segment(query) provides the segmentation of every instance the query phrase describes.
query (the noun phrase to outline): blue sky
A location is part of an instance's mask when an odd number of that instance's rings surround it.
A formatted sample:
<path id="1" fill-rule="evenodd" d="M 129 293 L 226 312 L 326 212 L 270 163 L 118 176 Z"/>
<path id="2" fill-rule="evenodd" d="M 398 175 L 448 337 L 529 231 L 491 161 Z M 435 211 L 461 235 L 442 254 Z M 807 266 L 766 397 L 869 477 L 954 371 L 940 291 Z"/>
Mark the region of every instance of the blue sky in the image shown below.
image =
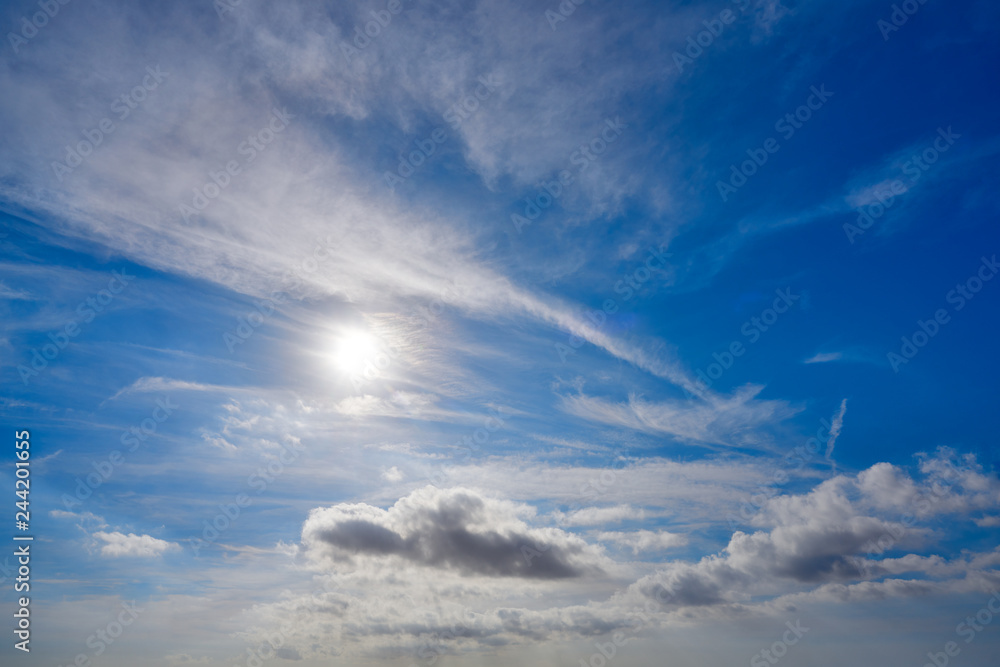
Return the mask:
<path id="1" fill-rule="evenodd" d="M 31 431 L 32 656 L 4 644 L 4 664 L 203 665 L 558 665 L 872 664 L 993 664 L 998 647 L 1000 490 L 995 427 L 998 273 L 996 88 L 998 7 L 986 1 L 629 3 L 400 2 L 342 3 L 184 2 L 148 6 L 78 0 L 64 4 L 4 2 L 0 59 L 1 418 L 10 446 L 1 478 L 13 497 L 15 431 Z M 13 557 L 0 558 L 4 607 L 15 609 Z"/>

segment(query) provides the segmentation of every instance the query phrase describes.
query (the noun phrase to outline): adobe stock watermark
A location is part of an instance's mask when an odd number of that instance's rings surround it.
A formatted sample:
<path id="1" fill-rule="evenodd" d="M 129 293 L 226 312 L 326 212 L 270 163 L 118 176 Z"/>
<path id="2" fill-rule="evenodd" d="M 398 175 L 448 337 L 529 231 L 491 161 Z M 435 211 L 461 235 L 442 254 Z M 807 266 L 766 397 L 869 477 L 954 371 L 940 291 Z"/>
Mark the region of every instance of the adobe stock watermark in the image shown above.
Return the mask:
<path id="1" fill-rule="evenodd" d="M 661 611 L 663 607 L 674 600 L 674 594 L 661 585 L 656 583 L 655 590 L 652 596 L 647 595 L 643 608 L 635 607 L 632 611 L 636 616 L 629 621 L 630 628 L 635 631 L 651 622 L 649 615 Z M 588 659 L 580 659 L 579 667 L 605 667 L 628 642 L 628 638 L 623 631 L 617 630 L 611 634 L 611 641 L 603 643 L 599 642 L 594 643 L 595 650 Z"/>
<path id="2" fill-rule="evenodd" d="M 723 202 L 728 202 L 729 197 L 745 185 L 768 161 L 770 156 L 778 152 L 782 146 L 774 137 L 768 137 L 759 148 L 750 148 L 745 151 L 750 159 L 743 161 L 738 168 L 736 164 L 731 164 L 731 174 L 727 182 L 718 179 L 716 187 Z M 810 87 L 810 94 L 802 105 L 777 120 L 774 125 L 775 131 L 779 133 L 785 141 L 789 141 L 829 100 L 835 93 L 826 90 L 824 83 L 818 89 L 815 85 Z"/>
<path id="3" fill-rule="evenodd" d="M 420 328 L 425 329 L 429 328 L 432 324 L 442 316 L 448 303 L 453 303 L 465 297 L 469 294 L 469 288 L 463 284 L 456 284 L 454 285 L 449 285 L 436 296 L 428 305 L 420 307 L 418 311 Z"/>
<path id="4" fill-rule="evenodd" d="M 503 409 L 499 407 L 490 407 L 487 416 L 483 421 L 483 425 L 453 444 L 460 451 L 464 450 L 464 457 L 451 465 L 468 463 L 474 452 L 480 451 L 491 439 L 496 432 L 503 428 L 506 423 Z M 443 466 L 430 474 L 427 479 L 428 483 L 442 489 L 447 480 L 447 475 Z M 505 417 L 509 419 L 509 414 Z"/>
<path id="5" fill-rule="evenodd" d="M 287 646 L 290 637 L 294 636 L 296 627 L 290 622 L 284 622 L 276 632 L 259 633 L 264 637 L 264 641 L 251 643 L 247 648 L 245 658 L 240 658 L 247 667 L 259 667 L 265 662 L 274 658 L 282 658 L 286 660 L 302 660 L 294 648 Z M 326 596 L 342 589 L 340 583 L 325 578 L 321 588 L 316 588 L 308 595 L 308 599 L 301 603 L 302 598 L 296 599 L 296 610 L 325 614 L 330 608 L 330 601 Z M 336 629 L 339 635 L 340 625 Z M 328 634 L 327 639 L 331 638 Z"/>
<path id="6" fill-rule="evenodd" d="M 810 628 L 801 626 L 801 621 L 797 619 L 794 624 L 790 621 L 786 622 L 787 629 L 779 640 L 775 641 L 769 648 L 763 649 L 752 657 L 750 661 L 751 667 L 766 667 L 777 664 L 788 652 L 789 647 L 796 645 Z"/>
<path id="7" fill-rule="evenodd" d="M 968 616 L 956 626 L 955 631 L 968 644 L 993 621 L 995 615 L 1000 614 L 1000 591 L 991 590 L 992 596 L 980 610 L 973 616 Z M 929 662 L 925 663 L 924 667 L 945 667 L 950 663 L 951 659 L 958 656 L 962 649 L 956 641 L 948 641 L 943 648 L 943 651 L 935 653 L 927 652 Z"/>
<path id="8" fill-rule="evenodd" d="M 403 9 L 401 0 L 388 0 L 385 9 L 369 11 L 373 19 L 361 26 L 355 26 L 353 33 L 353 46 L 347 42 L 341 40 L 340 49 L 349 63 L 371 44 L 372 40 L 380 36 L 385 29 L 391 24 L 394 16 L 398 16 Z"/>
<path id="9" fill-rule="evenodd" d="M 126 628 L 132 625 L 138 617 L 145 609 L 137 606 L 136 600 L 127 603 L 121 602 L 122 611 L 104 626 L 97 629 L 86 639 L 85 644 L 91 650 L 94 658 L 100 657 L 122 636 Z M 90 667 L 92 661 L 89 653 L 79 653 L 67 667 Z"/>
<path id="10" fill-rule="evenodd" d="M 564 22 L 575 12 L 577 7 L 583 4 L 587 0 L 562 0 L 558 5 L 555 10 L 547 9 L 544 13 L 544 17 L 550 26 L 552 31 L 556 31 L 557 27 L 560 23 Z"/>
<path id="11" fill-rule="evenodd" d="M 71 319 L 61 329 L 47 334 L 50 341 L 41 347 L 41 351 L 31 347 L 32 358 L 30 367 L 22 364 L 17 366 L 17 370 L 24 384 L 28 385 L 30 379 L 36 377 L 54 361 L 76 336 L 83 330 L 77 320 Z M 120 271 L 114 270 L 106 288 L 80 302 L 74 312 L 88 325 L 100 314 L 104 312 L 107 307 L 129 284 L 136 276 L 128 275 L 124 268 Z"/>
<path id="12" fill-rule="evenodd" d="M 203 520 L 202 536 L 192 540 L 192 549 L 196 557 L 200 555 L 201 549 L 206 548 L 215 543 L 219 537 L 233 526 L 246 508 L 253 504 L 254 498 L 243 491 L 234 496 L 232 503 L 219 503 L 219 512 L 210 520 Z M 278 455 L 265 466 L 261 466 L 247 477 L 247 486 L 255 491 L 255 495 L 259 496 L 285 472 L 286 467 L 298 460 L 304 450 L 304 446 L 295 438 L 290 438 Z"/>
<path id="13" fill-rule="evenodd" d="M 795 462 L 794 470 L 800 470 L 823 450 L 823 445 L 829 446 L 829 442 L 838 434 L 834 433 L 834 425 L 824 417 L 814 436 L 807 439 L 804 444 L 791 449 L 782 457 L 782 466 L 775 466 L 771 472 L 770 483 L 758 485 L 756 491 L 744 497 L 739 506 L 739 516 L 728 514 L 727 519 L 730 529 L 734 531 L 740 530 L 753 519 L 769 500 L 780 493 L 779 487 L 789 481 L 788 468 Z"/>
<path id="14" fill-rule="evenodd" d="M 580 667 L 605 667 L 617 654 L 619 649 L 626 645 L 628 638 L 623 631 L 617 630 L 611 634 L 611 641 L 607 642 L 594 642 L 595 650 L 588 659 L 580 658 Z"/>
<path id="15" fill-rule="evenodd" d="M 311 276 L 319 271 L 320 267 L 329 261 L 338 243 L 331 234 L 324 239 L 316 239 L 311 253 L 295 263 L 294 267 L 282 274 L 281 283 L 288 290 L 284 292 L 272 292 L 272 299 L 278 294 L 285 294 L 291 296 L 288 292 L 297 292 Z"/>
<path id="16" fill-rule="evenodd" d="M 263 300 L 254 302 L 255 308 L 242 317 L 238 317 L 236 327 L 231 331 L 223 332 L 222 339 L 230 353 L 234 352 L 237 345 L 242 345 L 255 333 L 257 329 L 272 317 L 277 310 L 277 305 L 283 303 L 287 300 L 287 295 L 282 292 L 272 292 L 271 296 Z"/>
<path id="17" fill-rule="evenodd" d="M 296 628 L 290 621 L 285 621 L 276 631 L 254 633 L 262 637 L 262 641 L 249 641 L 245 653 L 235 667 L 261 667 L 266 661 L 276 658 L 282 658 L 286 660 L 300 660 L 301 656 L 295 650 L 288 646 L 289 638 L 293 636 Z M 321 588 L 315 589 L 304 604 L 297 606 L 297 610 L 315 613 L 321 613 L 329 609 L 329 601 L 325 599 L 324 595 L 341 589 L 340 584 L 333 584 L 327 579 Z M 246 635 L 253 634 L 255 629 L 251 629 L 241 634 Z"/>
<path id="18" fill-rule="evenodd" d="M 950 125 L 947 129 L 938 128 L 938 136 L 931 145 L 919 152 L 914 154 L 901 166 L 901 170 L 906 179 L 894 179 L 884 188 L 875 191 L 874 195 L 877 201 L 857 209 L 858 217 L 855 224 L 845 223 L 843 228 L 850 243 L 854 243 L 856 237 L 862 235 L 893 206 L 897 197 L 906 193 L 955 143 L 962 136 L 953 132 Z"/>
<path id="19" fill-rule="evenodd" d="M 237 153 L 245 157 L 242 162 L 232 159 L 215 171 L 209 171 L 209 180 L 202 186 L 193 188 L 194 193 L 190 206 L 182 202 L 179 206 L 179 211 L 186 223 L 190 223 L 192 217 L 199 214 L 230 185 L 234 177 L 240 174 L 244 168 L 253 162 L 276 138 L 280 134 L 287 128 L 291 119 L 296 117 L 285 110 L 274 108 L 268 124 L 242 141 L 237 148 Z"/>
<path id="20" fill-rule="evenodd" d="M 42 11 L 34 13 L 29 21 L 28 16 L 22 16 L 19 34 L 14 32 L 8 32 L 7 37 L 15 54 L 18 54 L 21 47 L 36 36 L 40 30 L 47 26 L 51 20 L 59 13 L 61 6 L 67 5 L 71 0 L 39 0 L 37 4 Z"/>
<path id="21" fill-rule="evenodd" d="M 433 633 L 429 638 L 423 640 L 422 644 L 416 651 L 417 656 L 420 661 L 425 661 L 429 665 L 434 665 L 445 652 L 443 649 L 442 644 L 465 636 L 474 629 L 480 626 L 480 614 L 463 605 L 459 614 L 461 620 L 451 623 L 447 630 Z M 419 662 L 411 662 L 409 667 L 418 667 Z"/>
<path id="22" fill-rule="evenodd" d="M 728 8 L 721 11 L 717 17 L 701 22 L 706 28 L 687 38 L 687 45 L 682 53 L 677 51 L 673 52 L 673 59 L 679 73 L 683 73 L 685 66 L 692 65 L 722 34 L 726 27 L 734 23 L 739 16 Z M 734 4 L 738 4 L 741 13 L 750 7 L 750 0 L 732 0 Z"/>
<path id="23" fill-rule="evenodd" d="M 242 5 L 243 0 L 214 0 L 213 5 L 220 20 L 224 18 L 227 13 L 235 13 L 236 9 L 237 8 Z"/>
<path id="24" fill-rule="evenodd" d="M 248 667 L 260 667 L 268 660 L 278 657 L 293 657 L 282 653 L 288 650 L 284 648 L 286 641 L 286 636 L 290 634 L 294 628 L 290 623 L 286 622 L 277 631 L 269 633 L 263 641 L 247 648 L 245 658 L 241 658 L 237 666 L 244 665 Z"/>
<path id="25" fill-rule="evenodd" d="M 660 244 L 658 248 L 648 248 L 649 256 L 642 265 L 627 273 L 613 285 L 615 293 L 623 295 L 623 302 L 628 302 L 657 271 L 663 272 L 667 266 L 667 259 L 672 257 L 672 253 L 663 253 L 665 244 Z M 594 328 L 599 329 L 606 324 L 608 315 L 616 314 L 620 307 L 617 299 L 609 298 L 604 301 L 600 310 L 593 310 L 586 313 L 585 317 L 590 321 Z M 569 355 L 576 355 L 576 350 L 584 345 L 586 339 L 574 334 L 570 334 L 566 343 L 555 343 L 555 351 L 564 365 Z"/>
<path id="26" fill-rule="evenodd" d="M 104 117 L 91 129 L 82 131 L 84 138 L 74 146 L 67 145 L 64 162 L 54 161 L 50 165 L 59 182 L 84 162 L 117 128 L 115 121 L 108 117 Z M 157 89 L 170 74 L 160 70 L 160 65 L 154 67 L 146 66 L 146 73 L 141 82 L 130 90 L 117 97 L 110 105 L 110 110 L 117 115 L 119 121 L 123 121 L 148 98 L 149 93 Z"/>
<path id="27" fill-rule="evenodd" d="M 360 393 L 366 385 L 383 378 L 393 363 L 402 358 L 402 352 L 394 345 L 378 337 L 374 337 L 376 341 L 372 352 L 362 360 L 361 369 L 351 374 L 350 381 L 355 392 Z M 449 301 L 463 298 L 469 292 L 466 288 L 456 285 L 450 285 L 426 306 L 421 306 L 418 311 L 418 321 L 419 330 L 427 329 L 445 312 L 445 308 Z"/>
<path id="28" fill-rule="evenodd" d="M 893 371 L 898 374 L 901 367 L 911 361 L 940 331 L 942 327 L 951 322 L 951 315 L 947 308 L 938 308 L 928 320 L 918 320 L 916 324 L 917 328 L 909 337 L 902 336 L 900 350 L 887 353 L 887 359 Z M 959 283 L 945 295 L 946 302 L 953 305 L 953 312 L 959 312 L 982 290 L 986 283 L 992 280 L 1000 270 L 995 254 L 990 258 L 982 257 L 980 265 L 975 273 L 963 282 Z"/>
<path id="29" fill-rule="evenodd" d="M 437 152 L 437 148 L 451 137 L 444 127 L 436 127 L 426 138 L 414 140 L 415 149 L 406 154 L 401 153 L 396 171 L 384 171 L 384 178 L 387 186 L 394 191 L 396 187 L 410 177 Z M 442 116 L 456 132 L 465 121 L 481 108 L 481 103 L 486 101 L 496 91 L 500 84 L 493 74 L 478 77 L 479 84 L 473 91 L 451 106 Z"/>
<path id="30" fill-rule="evenodd" d="M 116 469 L 125 462 L 126 458 L 122 451 L 115 449 L 104 460 L 92 462 L 93 471 L 83 478 L 77 477 L 73 496 L 63 493 L 60 498 L 67 512 L 83 504 L 91 495 L 111 477 Z M 121 444 L 128 447 L 128 452 L 135 452 L 148 438 L 156 433 L 159 425 L 165 422 L 180 406 L 171 402 L 168 396 L 157 400 L 151 416 L 121 434 L 120 439 Z"/>
<path id="31" fill-rule="evenodd" d="M 516 213 L 510 215 L 513 226 L 520 235 L 524 226 L 529 225 L 541 216 L 542 211 L 548 208 L 560 198 L 568 186 L 574 182 L 575 176 L 569 169 L 559 171 L 556 179 L 538 184 L 541 191 L 525 199 L 524 216 Z M 569 157 L 570 164 L 578 168 L 578 174 L 582 174 L 594 162 L 607 151 L 610 145 L 618 140 L 628 125 L 622 122 L 620 116 L 613 119 L 605 119 L 603 130 L 588 142 L 579 146 Z"/>
<path id="32" fill-rule="evenodd" d="M 901 3 L 890 6 L 892 10 L 888 20 L 880 19 L 876 22 L 876 26 L 879 30 L 883 37 L 883 40 L 887 42 L 892 34 L 900 30 L 908 21 L 910 17 L 916 14 L 919 10 L 928 0 L 905 0 Z"/>
<path id="33" fill-rule="evenodd" d="M 629 449 L 618 447 L 612 453 L 612 461 L 609 467 L 601 468 L 599 474 L 580 486 L 578 492 L 580 500 L 574 500 L 567 507 L 567 511 L 557 511 L 555 525 L 564 530 L 569 524 L 572 514 L 586 507 L 591 507 L 597 498 L 609 492 L 612 487 L 618 483 L 619 478 L 616 473 L 624 469 L 627 464 Z M 532 561 L 550 549 L 552 545 L 545 543 L 534 543 L 528 542 L 520 545 L 519 549 L 527 565 L 532 567 Z M 586 504 L 580 501 L 585 500 Z"/>
<path id="34" fill-rule="evenodd" d="M 775 290 L 776 296 L 771 306 L 745 321 L 740 328 L 740 333 L 748 339 L 746 345 L 739 339 L 733 340 L 721 353 L 713 352 L 714 361 L 703 370 L 699 368 L 696 372 L 697 381 L 693 391 L 685 388 L 687 398 L 700 397 L 735 364 L 735 361 L 747 351 L 747 346 L 756 343 L 778 320 L 780 316 L 788 312 L 795 303 L 801 299 L 801 295 L 792 294 L 790 288 Z"/>
<path id="35" fill-rule="evenodd" d="M 366 385 L 383 378 L 391 366 L 402 357 L 401 351 L 394 345 L 377 336 L 370 337 L 374 342 L 370 350 L 366 352 L 364 358 L 358 361 L 359 370 L 352 372 L 349 380 L 355 393 L 361 393 Z"/>
<path id="36" fill-rule="evenodd" d="M 561 528 L 566 526 L 571 514 L 577 511 L 594 505 L 594 501 L 610 491 L 619 481 L 617 473 L 625 469 L 630 453 L 629 449 L 618 446 L 611 454 L 611 462 L 609 466 L 600 469 L 600 473 L 589 479 L 578 488 L 579 500 L 573 500 L 567 507 L 567 511 L 559 513 L 555 524 Z"/>

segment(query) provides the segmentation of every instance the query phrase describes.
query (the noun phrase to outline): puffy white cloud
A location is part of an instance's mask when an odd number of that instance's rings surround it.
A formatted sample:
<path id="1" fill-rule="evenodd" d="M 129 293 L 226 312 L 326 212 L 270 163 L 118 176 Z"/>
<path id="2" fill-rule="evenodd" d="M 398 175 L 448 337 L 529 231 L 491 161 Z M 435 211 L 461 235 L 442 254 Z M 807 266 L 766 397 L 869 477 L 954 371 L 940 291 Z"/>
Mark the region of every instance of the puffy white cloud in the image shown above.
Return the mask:
<path id="1" fill-rule="evenodd" d="M 738 530 L 719 554 L 708 556 L 695 563 L 671 562 L 660 570 L 639 580 L 632 589 L 648 596 L 664 589 L 671 594 L 674 605 L 711 605 L 740 602 L 752 594 L 779 595 L 795 586 L 855 581 L 905 573 L 950 576 L 997 567 L 995 553 L 949 563 L 939 555 L 905 554 L 899 557 L 869 558 L 917 546 L 923 546 L 932 535 L 931 529 L 915 526 L 916 518 L 948 513 L 962 515 L 984 505 L 998 506 L 998 480 L 985 475 L 973 458 L 966 458 L 961 466 L 954 463 L 951 450 L 941 449 L 933 456 L 924 456 L 920 468 L 926 478 L 918 483 L 902 470 L 887 463 L 879 463 L 851 478 L 841 475 L 823 482 L 807 494 L 772 497 L 752 520 L 754 525 L 769 528 L 749 534 Z M 901 585 L 876 587 L 883 596 L 893 591 L 926 591 L 929 585 Z"/>
<path id="2" fill-rule="evenodd" d="M 382 473 L 381 477 L 385 480 L 393 483 L 401 481 L 404 477 L 404 473 L 396 466 L 393 466 Z"/>
<path id="3" fill-rule="evenodd" d="M 315 570 L 326 590 L 310 596 L 296 595 L 256 609 L 261 629 L 291 619 L 295 629 L 288 642 L 306 658 L 361 653 L 393 658 L 411 650 L 420 655 L 462 654 L 480 649 L 596 635 L 622 628 L 635 629 L 638 612 L 647 614 L 641 625 L 652 630 L 673 624 L 786 613 L 790 605 L 865 603 L 891 598 L 976 592 L 1000 583 L 1000 550 L 949 557 L 930 548 L 940 526 L 902 520 L 934 488 L 944 495 L 921 516 L 929 522 L 943 514 L 972 521 L 968 513 L 985 504 L 995 484 L 971 459 L 946 491 L 937 481 L 947 475 L 948 450 L 921 459 L 920 476 L 880 463 L 853 476 L 837 475 L 806 492 L 770 498 L 754 519 L 753 531 L 735 531 L 722 549 L 694 561 L 670 560 L 654 563 L 614 562 L 600 549 L 563 530 L 536 527 L 546 519 L 533 506 L 489 496 L 466 488 L 421 488 L 383 508 L 361 502 L 314 509 L 303 526 L 301 549 L 292 556 Z M 635 530 L 593 531 L 585 535 L 639 552 L 680 547 L 687 536 L 645 527 Z M 623 503 L 565 513 L 560 525 L 583 525 L 635 518 L 639 507 Z M 520 546 L 528 542 L 540 552 L 526 568 Z"/>
<path id="4" fill-rule="evenodd" d="M 105 543 L 101 548 L 101 554 L 110 557 L 156 557 L 172 551 L 181 551 L 179 544 L 158 539 L 148 535 L 124 534 L 120 532 L 106 532 L 100 531 L 92 535 Z"/>

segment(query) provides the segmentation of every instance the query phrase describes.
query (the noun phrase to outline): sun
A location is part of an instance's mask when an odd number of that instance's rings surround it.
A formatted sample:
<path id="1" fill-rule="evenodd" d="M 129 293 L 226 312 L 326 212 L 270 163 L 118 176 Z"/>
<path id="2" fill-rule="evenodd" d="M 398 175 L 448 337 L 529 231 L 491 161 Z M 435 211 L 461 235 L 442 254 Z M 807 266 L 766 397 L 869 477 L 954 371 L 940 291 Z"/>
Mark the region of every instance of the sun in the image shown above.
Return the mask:
<path id="1" fill-rule="evenodd" d="M 337 339 L 333 359 L 335 365 L 346 374 L 359 374 L 363 372 L 367 364 L 377 358 L 380 351 L 378 343 L 375 337 L 363 331 L 349 331 Z"/>

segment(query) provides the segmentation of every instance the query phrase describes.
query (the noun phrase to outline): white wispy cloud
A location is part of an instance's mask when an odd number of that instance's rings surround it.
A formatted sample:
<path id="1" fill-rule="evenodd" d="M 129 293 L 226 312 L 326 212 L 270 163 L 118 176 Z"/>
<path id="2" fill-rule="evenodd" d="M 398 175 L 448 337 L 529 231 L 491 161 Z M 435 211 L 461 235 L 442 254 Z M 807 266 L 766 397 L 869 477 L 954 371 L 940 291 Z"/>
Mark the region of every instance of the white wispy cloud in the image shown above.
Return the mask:
<path id="1" fill-rule="evenodd" d="M 847 409 L 847 398 L 842 400 L 837 413 L 833 417 L 830 429 L 830 434 L 827 443 L 827 448 L 825 454 L 826 460 L 833 462 L 832 457 L 836 441 L 840 434 L 843 426 L 844 417 Z M 834 468 L 836 469 L 835 463 Z"/>
<path id="2" fill-rule="evenodd" d="M 803 362 L 807 364 L 826 363 L 840 360 L 844 358 L 844 356 L 842 352 L 832 352 L 828 353 L 818 353 Z"/>
<path id="3" fill-rule="evenodd" d="M 553 515 L 559 525 L 570 526 L 593 526 L 617 523 L 628 520 L 642 520 L 646 518 L 646 511 L 642 508 L 638 508 L 625 504 L 606 507 L 589 507 L 566 513 L 556 511 Z"/>
<path id="4" fill-rule="evenodd" d="M 604 542 L 611 542 L 631 549 L 633 554 L 639 554 L 640 552 L 659 551 L 684 546 L 688 543 L 688 538 L 683 535 L 662 531 L 639 530 L 632 532 L 625 532 L 607 531 L 601 532 L 596 535 L 597 540 Z"/>
<path id="5" fill-rule="evenodd" d="M 29 107 L 14 105 L 6 110 L 5 123 L 37 138 L 32 144 L 12 147 L 20 160 L 8 167 L 20 176 L 2 191 L 7 198 L 51 215 L 50 225 L 64 234 L 98 239 L 144 265 L 208 280 L 256 297 L 291 289 L 296 297 L 333 296 L 358 304 L 377 302 L 401 304 L 433 300 L 458 285 L 453 307 L 475 318 L 524 317 L 561 329 L 682 388 L 694 389 L 690 374 L 675 360 L 620 340 L 581 318 L 573 305 L 519 284 L 500 273 L 476 251 L 478 237 L 460 220 L 426 215 L 371 191 L 383 171 L 371 165 L 364 180 L 316 119 L 298 117 L 188 225 L 174 212 L 220 163 L 234 157 L 242 140 L 266 123 L 278 96 L 317 100 L 330 110 L 364 118 L 385 102 L 383 91 L 403 89 L 412 99 L 393 98 L 392 103 L 413 105 L 398 120 L 432 108 L 442 114 L 491 68 L 468 61 L 469 50 L 439 36 L 451 28 L 466 35 L 465 21 L 490 21 L 495 56 L 521 63 L 531 51 L 531 66 L 498 73 L 510 88 L 498 96 L 495 113 L 486 108 L 459 131 L 471 159 L 488 182 L 509 174 L 528 184 L 560 167 L 581 142 L 600 129 L 619 98 L 644 85 L 651 74 L 636 72 L 625 55 L 604 61 L 619 89 L 614 97 L 592 89 L 586 72 L 563 69 L 560 58 L 546 59 L 524 46 L 533 42 L 548 50 L 568 47 L 580 54 L 591 52 L 594 42 L 615 39 L 598 15 L 577 17 L 559 45 L 551 40 L 549 25 L 533 14 L 517 17 L 487 9 L 460 22 L 428 24 L 415 15 L 393 38 L 379 41 L 379 49 L 400 54 L 434 44 L 440 58 L 420 58 L 426 71 L 416 80 L 395 69 L 365 70 L 348 64 L 339 48 L 343 29 L 298 3 L 278 8 L 248 7 L 246 19 L 257 24 L 253 45 L 277 56 L 260 62 L 265 71 L 239 74 L 253 80 L 241 97 L 220 97 L 234 76 L 229 61 L 190 57 L 199 43 L 210 54 L 218 36 L 195 30 L 181 42 L 169 34 L 152 34 L 167 78 L 138 111 L 122 121 L 119 132 L 60 183 L 51 175 L 51 160 L 64 152 L 66 137 L 79 135 L 79 109 L 53 112 L 43 133 L 31 131 L 38 119 Z M 99 119 L 113 90 L 130 90 L 143 68 L 123 66 L 97 89 L 81 86 L 78 74 L 93 70 L 93 52 L 68 60 L 70 71 L 60 73 L 61 58 L 47 52 L 38 56 L 47 78 L 4 70 L 4 83 L 32 90 L 39 98 L 70 94 Z M 632 189 L 628 153 L 595 164 L 582 183 L 590 201 L 621 198 Z M 143 60 L 129 43 L 108 38 L 101 63 L 135 63 Z M 308 17 L 317 37 L 305 45 L 287 38 L 279 26 Z M 672 31 L 680 44 L 688 35 L 657 11 L 655 44 Z M 316 271 L 305 274 L 300 269 L 318 244 L 328 253 Z M 113 23 L 89 25 L 95 40 L 121 27 Z M 553 101 L 574 98 L 578 102 L 552 115 Z M 541 105 L 547 109 L 545 124 L 525 122 L 537 116 Z M 37 194 L 58 187 L 58 199 Z M 310 179 L 289 179 L 292 173 L 312 173 Z M 376 56 L 374 47 L 361 55 L 362 61 Z M 259 87 L 262 80 L 272 82 L 276 91 Z M 593 97 L 592 103 L 581 104 L 578 96 Z M 354 223 L 365 220 L 363 235 Z M 524 33 L 525 19 L 535 30 Z M 636 28 L 647 22 L 633 17 Z"/>
<path id="6" fill-rule="evenodd" d="M 106 400 L 110 401 L 129 394 L 183 391 L 219 393 L 223 394 L 244 393 L 249 394 L 254 393 L 254 388 L 247 387 L 215 385 L 190 381 L 159 377 L 143 377 L 117 392 Z"/>
<path id="7" fill-rule="evenodd" d="M 0 299 L 17 300 L 30 300 L 32 297 L 27 291 L 23 290 L 10 288 L 2 282 L 0 282 Z"/>
<path id="8" fill-rule="evenodd" d="M 738 389 L 732 396 L 714 395 L 700 399 L 651 402 L 634 395 L 630 395 L 627 402 L 614 402 L 581 394 L 562 398 L 561 408 L 568 413 L 586 419 L 654 433 L 668 434 L 684 440 L 713 445 L 737 445 L 765 447 L 767 443 L 759 429 L 764 426 L 777 424 L 802 410 L 782 400 L 756 400 L 763 387 L 750 385 Z"/>

